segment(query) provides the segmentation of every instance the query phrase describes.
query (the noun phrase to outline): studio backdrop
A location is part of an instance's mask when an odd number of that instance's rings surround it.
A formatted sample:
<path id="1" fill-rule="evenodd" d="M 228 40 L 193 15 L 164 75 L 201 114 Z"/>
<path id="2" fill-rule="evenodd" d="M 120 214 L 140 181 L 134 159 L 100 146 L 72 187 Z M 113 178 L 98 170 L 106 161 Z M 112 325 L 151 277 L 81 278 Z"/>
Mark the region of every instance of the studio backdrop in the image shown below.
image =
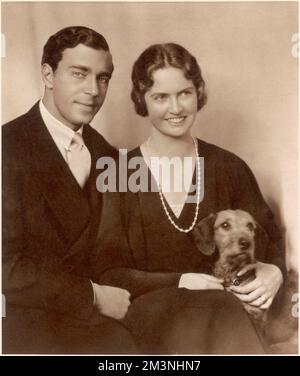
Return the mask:
<path id="1" fill-rule="evenodd" d="M 105 36 L 110 46 L 115 68 L 104 106 L 91 124 L 114 146 L 131 149 L 146 139 L 149 131 L 147 119 L 136 115 L 130 98 L 131 84 L 130 78 L 132 65 L 142 51 L 151 44 L 165 42 L 176 42 L 187 48 L 199 61 L 207 87 L 208 103 L 199 113 L 193 131 L 195 135 L 235 153 L 246 161 L 254 172 L 266 200 L 272 209 L 279 224 L 286 232 L 287 257 L 288 265 L 297 268 L 298 245 L 298 163 L 298 95 L 297 90 L 298 76 L 297 39 L 298 15 L 297 2 L 230 2 L 226 3 L 184 2 L 165 3 L 121 2 L 52 2 L 2 3 L 2 124 L 27 111 L 44 94 L 40 74 L 40 63 L 43 46 L 50 35 L 67 26 L 80 25 L 91 27 Z"/>

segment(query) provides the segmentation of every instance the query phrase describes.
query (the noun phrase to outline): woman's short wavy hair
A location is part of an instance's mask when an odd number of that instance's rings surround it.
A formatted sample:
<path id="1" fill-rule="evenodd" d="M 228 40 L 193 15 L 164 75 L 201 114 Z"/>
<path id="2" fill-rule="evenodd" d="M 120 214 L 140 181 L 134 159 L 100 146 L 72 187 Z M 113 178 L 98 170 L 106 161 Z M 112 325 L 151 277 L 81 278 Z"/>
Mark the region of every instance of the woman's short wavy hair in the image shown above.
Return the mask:
<path id="1" fill-rule="evenodd" d="M 148 115 L 148 112 L 145 100 L 145 94 L 152 86 L 154 82 L 152 76 L 154 71 L 167 67 L 172 67 L 180 69 L 184 72 L 184 75 L 187 79 L 192 81 L 197 91 L 198 97 L 197 107 L 198 111 L 204 106 L 207 100 L 207 96 L 205 90 L 205 83 L 202 77 L 201 70 L 196 58 L 189 53 L 184 47 L 174 43 L 166 43 L 164 44 L 156 44 L 149 47 L 144 51 L 142 53 L 134 63 L 131 77 L 133 86 L 132 88 L 131 97 L 135 106 L 136 113 L 144 117 Z"/>

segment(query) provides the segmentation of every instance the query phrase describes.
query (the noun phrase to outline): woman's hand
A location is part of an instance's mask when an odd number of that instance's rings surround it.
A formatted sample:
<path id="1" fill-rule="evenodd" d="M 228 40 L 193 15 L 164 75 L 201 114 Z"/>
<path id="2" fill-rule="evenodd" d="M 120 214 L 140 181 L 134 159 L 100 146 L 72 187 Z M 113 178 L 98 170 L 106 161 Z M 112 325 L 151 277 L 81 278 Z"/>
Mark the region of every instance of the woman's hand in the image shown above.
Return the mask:
<path id="1" fill-rule="evenodd" d="M 244 274 L 248 271 L 252 269 L 256 269 L 256 277 L 254 280 L 243 286 L 230 286 L 231 291 L 242 301 L 254 306 L 258 307 L 262 309 L 268 309 L 271 305 L 275 296 L 283 282 L 283 277 L 281 272 L 279 268 L 272 264 L 257 262 L 257 263 L 245 266 L 238 274 L 239 277 Z"/>
<path id="2" fill-rule="evenodd" d="M 199 273 L 186 273 L 181 276 L 178 287 L 181 288 L 186 288 L 192 290 L 224 290 L 223 284 L 224 280 L 205 274 Z"/>

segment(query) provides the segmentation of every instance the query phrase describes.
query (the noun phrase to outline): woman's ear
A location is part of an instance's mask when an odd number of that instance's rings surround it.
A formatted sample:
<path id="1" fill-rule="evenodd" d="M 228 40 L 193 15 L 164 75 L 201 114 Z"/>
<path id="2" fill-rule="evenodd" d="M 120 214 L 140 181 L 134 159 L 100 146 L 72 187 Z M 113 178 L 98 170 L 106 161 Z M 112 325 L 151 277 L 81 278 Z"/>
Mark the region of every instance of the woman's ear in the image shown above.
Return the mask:
<path id="1" fill-rule="evenodd" d="M 43 81 L 45 85 L 48 89 L 53 89 L 53 87 L 54 73 L 52 68 L 49 64 L 45 63 L 42 66 L 41 70 L 42 76 Z"/>
<path id="2" fill-rule="evenodd" d="M 214 225 L 216 218 L 216 214 L 210 214 L 210 215 L 201 220 L 194 228 L 193 232 L 194 240 L 196 244 L 199 251 L 205 255 L 209 256 L 213 254 L 215 251 L 216 247 L 214 239 Z"/>

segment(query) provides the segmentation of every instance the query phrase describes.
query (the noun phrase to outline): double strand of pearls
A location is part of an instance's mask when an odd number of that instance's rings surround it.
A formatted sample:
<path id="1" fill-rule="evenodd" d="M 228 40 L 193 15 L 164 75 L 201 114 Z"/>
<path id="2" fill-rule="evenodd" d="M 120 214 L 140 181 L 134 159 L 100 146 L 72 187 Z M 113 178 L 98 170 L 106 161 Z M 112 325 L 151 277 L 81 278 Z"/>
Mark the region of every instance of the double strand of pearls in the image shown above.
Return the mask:
<path id="1" fill-rule="evenodd" d="M 160 184 L 158 184 L 159 191 L 159 195 L 163 208 L 168 219 L 171 224 L 179 231 L 185 233 L 192 231 L 197 221 L 199 211 L 200 197 L 200 189 L 201 169 L 200 160 L 198 154 L 198 145 L 197 141 L 193 136 L 194 147 L 195 145 L 196 165 L 196 178 L 197 182 L 196 187 L 196 192 L 197 198 L 195 212 L 194 218 L 192 224 L 187 228 L 183 228 L 177 225 L 172 218 L 165 203 L 165 198 L 164 198 Z"/>

